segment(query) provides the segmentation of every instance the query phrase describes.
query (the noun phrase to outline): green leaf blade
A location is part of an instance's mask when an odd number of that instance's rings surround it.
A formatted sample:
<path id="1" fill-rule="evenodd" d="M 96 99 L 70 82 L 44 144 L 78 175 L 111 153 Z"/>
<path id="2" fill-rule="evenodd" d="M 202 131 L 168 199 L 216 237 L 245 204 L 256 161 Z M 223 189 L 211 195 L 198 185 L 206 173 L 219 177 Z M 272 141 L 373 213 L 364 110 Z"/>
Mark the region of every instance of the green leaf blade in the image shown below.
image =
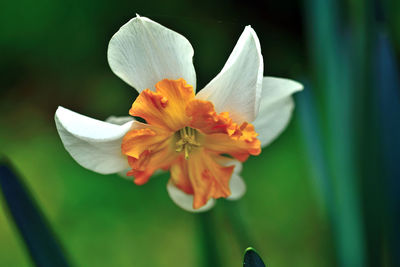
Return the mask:
<path id="1" fill-rule="evenodd" d="M 252 248 L 250 247 L 245 250 L 245 252 L 243 266 L 246 267 L 265 267 L 265 265 L 263 261 L 256 251 Z"/>
<path id="2" fill-rule="evenodd" d="M 47 223 L 47 221 L 22 181 L 16 174 L 7 162 L 0 160 L 0 186 L 4 199 L 5 204 L 8 209 L 10 217 L 14 222 L 23 239 L 32 259 L 36 266 L 45 267 L 57 266 L 64 267 L 70 266 L 67 261 L 65 256 L 59 244 Z"/>

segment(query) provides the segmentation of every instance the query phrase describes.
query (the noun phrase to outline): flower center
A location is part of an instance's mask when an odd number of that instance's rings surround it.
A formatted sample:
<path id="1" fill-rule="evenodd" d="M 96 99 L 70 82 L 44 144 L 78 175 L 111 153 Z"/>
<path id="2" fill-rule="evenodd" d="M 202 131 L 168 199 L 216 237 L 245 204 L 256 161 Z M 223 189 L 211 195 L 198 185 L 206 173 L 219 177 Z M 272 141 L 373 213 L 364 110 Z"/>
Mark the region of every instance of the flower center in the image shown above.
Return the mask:
<path id="1" fill-rule="evenodd" d="M 175 150 L 176 152 L 180 152 L 184 151 L 185 159 L 188 160 L 189 158 L 190 152 L 194 149 L 192 148 L 199 147 L 200 145 L 199 141 L 198 143 L 199 134 L 196 130 L 190 127 L 184 127 L 175 133 L 177 140 L 175 144 Z"/>

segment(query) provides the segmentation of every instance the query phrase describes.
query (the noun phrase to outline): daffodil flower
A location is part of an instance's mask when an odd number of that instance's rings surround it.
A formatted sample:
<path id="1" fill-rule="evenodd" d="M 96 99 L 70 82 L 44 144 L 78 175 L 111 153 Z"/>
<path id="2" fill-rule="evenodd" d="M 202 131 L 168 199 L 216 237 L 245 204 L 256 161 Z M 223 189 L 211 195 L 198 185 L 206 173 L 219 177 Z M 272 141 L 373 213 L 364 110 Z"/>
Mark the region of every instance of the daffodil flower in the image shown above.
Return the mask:
<path id="1" fill-rule="evenodd" d="M 239 199 L 246 191 L 245 184 L 240 176 L 241 164 L 251 155 L 257 155 L 282 132 L 290 119 L 294 105 L 291 94 L 302 89 L 302 85 L 292 80 L 269 77 L 263 77 L 263 60 L 257 35 L 249 25 L 245 28 L 221 72 L 195 96 L 196 76 L 192 60 L 194 52 L 191 45 L 185 37 L 147 18 L 137 16 L 121 27 L 111 40 L 108 49 L 108 61 L 114 73 L 138 91 L 139 95 L 129 111 L 130 118 L 117 118 L 113 117 L 105 122 L 87 117 L 61 107 L 57 109 L 55 116 L 56 126 L 65 148 L 78 163 L 88 169 L 103 174 L 118 173 L 127 169 L 127 176 L 133 176 L 134 182 L 139 185 L 145 184 L 156 170 L 169 170 L 171 175 L 167 187 L 168 192 L 173 201 L 182 208 L 191 211 L 203 211 L 213 207 L 216 198 Z M 138 117 L 145 119 L 145 124 L 132 118 Z"/>

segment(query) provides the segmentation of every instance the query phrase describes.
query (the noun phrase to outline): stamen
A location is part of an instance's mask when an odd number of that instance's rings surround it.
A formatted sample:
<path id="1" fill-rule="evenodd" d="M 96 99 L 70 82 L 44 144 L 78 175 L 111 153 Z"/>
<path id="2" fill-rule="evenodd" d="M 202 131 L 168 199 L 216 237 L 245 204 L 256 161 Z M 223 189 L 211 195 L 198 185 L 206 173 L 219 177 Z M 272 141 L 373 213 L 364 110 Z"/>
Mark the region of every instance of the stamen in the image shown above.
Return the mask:
<path id="1" fill-rule="evenodd" d="M 184 156 L 186 160 L 188 160 L 190 154 L 194 147 L 199 147 L 200 143 L 196 140 L 197 135 L 197 131 L 194 129 L 189 127 L 185 127 L 181 129 L 176 134 L 178 138 L 178 140 L 175 145 L 176 145 L 176 149 L 175 150 L 176 152 L 180 152 L 184 151 Z"/>

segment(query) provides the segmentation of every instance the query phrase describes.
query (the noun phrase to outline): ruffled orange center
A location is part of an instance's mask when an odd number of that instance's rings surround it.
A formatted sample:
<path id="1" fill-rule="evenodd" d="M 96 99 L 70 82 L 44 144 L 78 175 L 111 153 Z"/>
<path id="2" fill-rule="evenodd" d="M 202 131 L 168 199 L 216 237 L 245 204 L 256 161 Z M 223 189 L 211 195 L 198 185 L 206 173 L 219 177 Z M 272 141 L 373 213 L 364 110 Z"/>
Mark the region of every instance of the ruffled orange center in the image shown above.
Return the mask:
<path id="1" fill-rule="evenodd" d="M 257 155 L 261 152 L 259 140 L 252 124 L 245 122 L 240 125 L 232 121 L 227 112 L 216 114 L 212 102 L 195 99 L 195 94 L 192 86 L 188 85 L 184 79 L 172 80 L 164 79 L 156 84 L 156 92 L 147 89 L 140 93 L 129 112 L 130 115 L 142 118 L 147 122 L 130 131 L 124 136 L 122 144 L 122 153 L 128 157 L 129 166 L 133 169 L 127 173 L 134 177 L 134 182 L 139 185 L 146 183 L 154 172 L 158 169 L 170 170 L 172 183 L 186 193 L 194 195 L 193 208 L 197 209 L 205 205 L 210 198 L 228 197 L 230 193 L 229 182 L 234 166 L 225 166 L 220 164 L 228 159 L 224 155 L 229 155 L 243 162 L 251 155 Z"/>

